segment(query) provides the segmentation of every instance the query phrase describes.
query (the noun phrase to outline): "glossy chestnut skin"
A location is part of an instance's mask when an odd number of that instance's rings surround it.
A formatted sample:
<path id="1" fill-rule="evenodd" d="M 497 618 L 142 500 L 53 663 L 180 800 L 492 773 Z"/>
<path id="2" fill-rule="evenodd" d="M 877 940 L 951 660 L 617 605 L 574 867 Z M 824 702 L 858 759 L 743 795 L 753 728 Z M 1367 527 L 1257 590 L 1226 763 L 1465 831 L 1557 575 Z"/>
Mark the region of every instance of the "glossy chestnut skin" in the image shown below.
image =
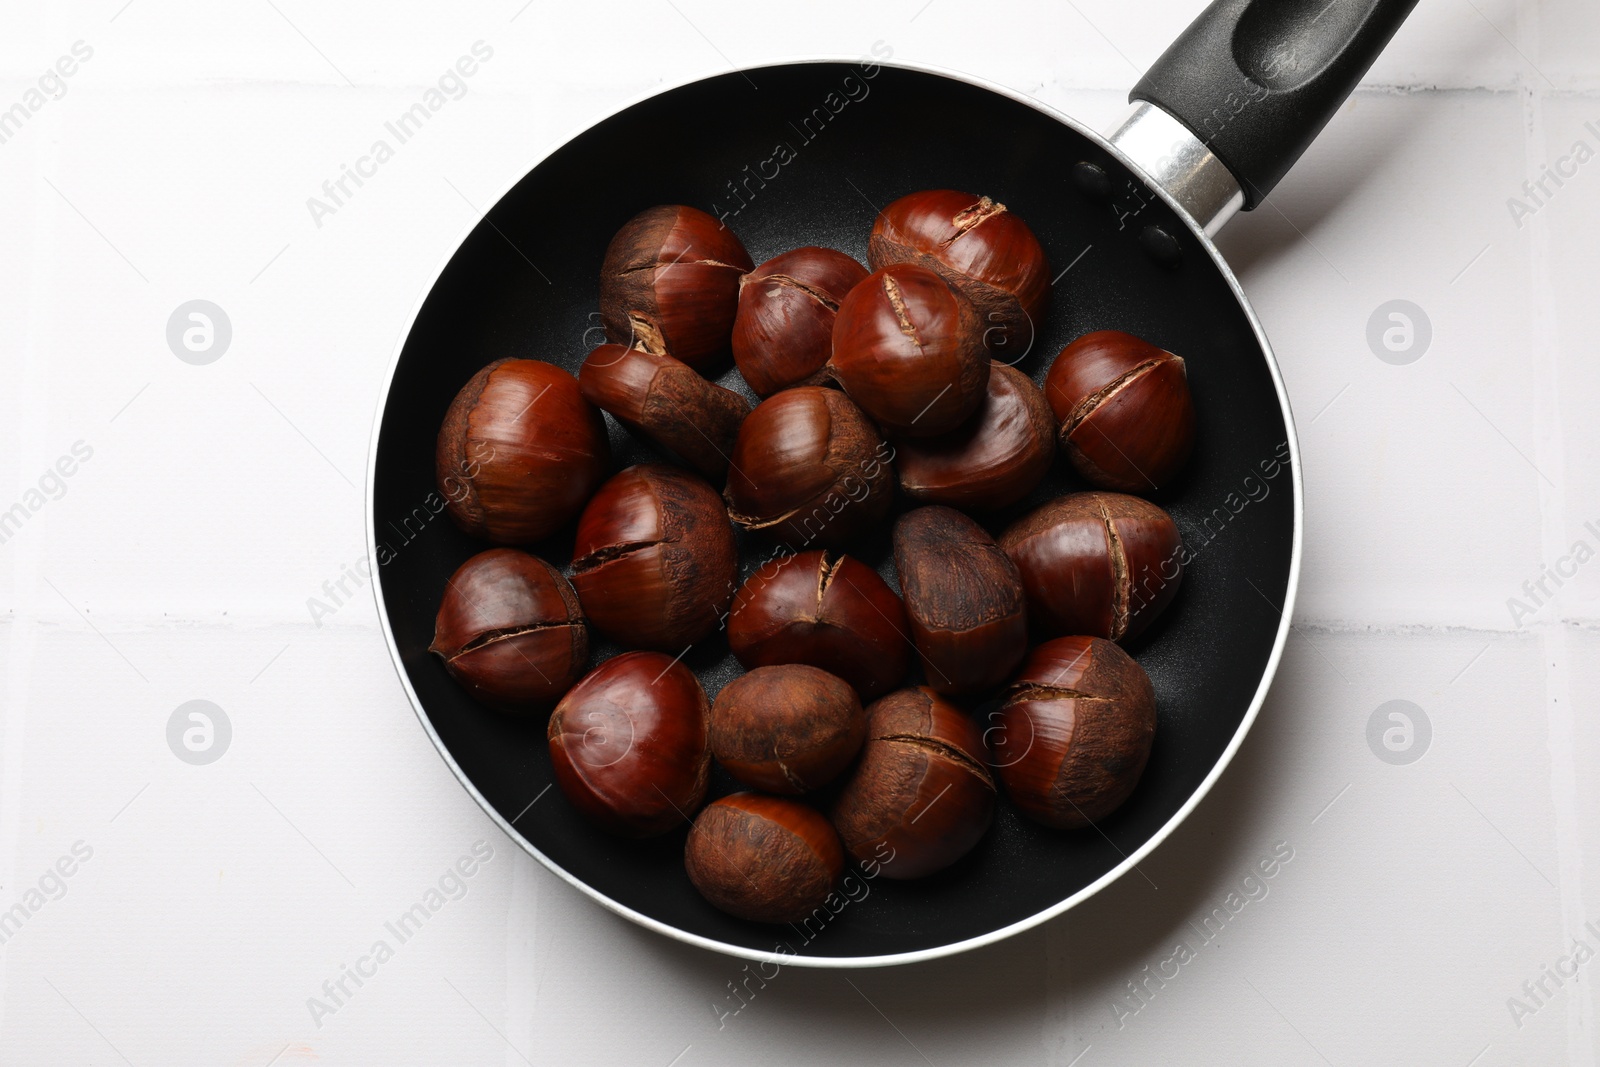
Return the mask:
<path id="1" fill-rule="evenodd" d="M 748 399 L 707 380 L 689 366 L 668 356 L 608 343 L 591 351 L 577 375 L 581 393 L 587 401 L 612 415 L 625 426 L 655 441 L 709 478 L 722 480 L 739 426 L 752 407 Z"/>
<path id="2" fill-rule="evenodd" d="M 865 737 L 865 715 L 855 691 L 840 678 L 802 663 L 760 667 L 734 679 L 721 690 L 712 706 L 710 740 L 713 757 L 741 784 L 771 793 L 795 795 L 816 789 L 834 779 L 854 759 Z"/>
<path id="3" fill-rule="evenodd" d="M 736 592 L 727 625 L 730 648 L 746 669 L 785 663 L 804 663 L 839 676 L 867 702 L 883 695 L 903 683 L 911 656 L 909 624 L 901 599 L 875 571 L 852 557 L 811 550 L 770 560 L 755 571 Z"/>
<path id="4" fill-rule="evenodd" d="M 429 650 L 441 657 L 449 674 L 475 698 L 494 708 L 516 714 L 547 711 L 582 675 L 588 659 L 588 631 L 575 593 L 560 572 L 540 558 L 511 548 L 494 548 L 471 557 L 450 577 L 436 618 L 435 635 Z"/>
<path id="5" fill-rule="evenodd" d="M 1123 804 L 1138 783 L 1148 760 L 1157 723 L 1154 689 L 1146 672 L 1116 644 L 1099 638 L 1071 636 L 1041 644 L 1028 657 L 993 718 L 997 723 L 986 732 L 993 746 L 992 764 L 1014 802 L 1030 819 L 1064 830 L 1084 826 L 1107 816 Z"/>
<path id="6" fill-rule="evenodd" d="M 726 360 L 737 305 L 739 278 L 752 269 L 752 261 L 734 232 L 705 211 L 679 205 L 660 205 L 637 214 L 620 229 L 607 247 L 600 280 L 600 314 L 608 341 L 674 357 L 698 371 L 705 371 Z"/>
<path id="7" fill-rule="evenodd" d="M 947 867 L 969 852 L 991 825 L 995 804 L 995 786 L 987 768 L 987 753 L 981 731 L 968 715 L 927 687 L 899 690 L 868 707 L 868 737 L 859 764 L 834 806 L 832 817 L 847 852 L 859 862 L 880 861 L 883 876 L 898 879 L 919 878 Z"/>
<path id="8" fill-rule="evenodd" d="M 573 552 L 572 583 L 586 616 L 597 631 L 627 647 L 679 653 L 716 629 L 731 600 L 737 576 L 737 551 L 734 533 L 720 498 L 710 486 L 692 474 L 664 464 L 642 464 L 624 470 L 602 486 L 579 519 Z"/>
<path id="9" fill-rule="evenodd" d="M 1055 499 L 1016 521 L 1000 538 L 1000 547 L 1017 566 L 1027 596 L 1030 621 L 1044 633 L 1094 636 L 1120 641 L 1138 636 L 1163 612 L 1178 590 L 1186 557 L 1175 523 L 1163 509 L 1138 497 L 1098 491 L 1072 494 Z"/>
<path id="10" fill-rule="evenodd" d="M 1060 425 L 1060 442 L 1077 471 L 1094 485 L 1113 490 L 1148 493 L 1164 487 L 1181 471 L 1193 450 L 1196 417 L 1183 359 L 1128 333 L 1105 329 L 1079 337 L 1060 352 L 1046 375 L 1045 394 Z"/>
<path id="11" fill-rule="evenodd" d="M 692 671 L 668 655 L 652 652 L 627 652 L 611 658 L 590 672 L 559 701 L 548 724 L 547 739 L 556 781 L 573 806 L 604 829 L 622 836 L 643 838 L 665 833 L 690 821 L 705 797 L 710 761 L 708 738 L 709 710 L 705 694 Z"/>
<path id="12" fill-rule="evenodd" d="M 837 834 L 826 818 L 813 809 L 795 801 L 749 793 L 738 793 L 716 800 L 700 813 L 685 845 L 685 867 L 691 883 L 714 906 L 741 919 L 767 923 L 799 922 L 821 907 L 843 874 L 845 859 Z"/>
<path id="13" fill-rule="evenodd" d="M 850 397 L 890 435 L 927 438 L 953 430 L 973 414 L 984 397 L 991 364 L 983 341 L 983 324 L 971 302 L 929 270 L 909 265 L 895 265 L 876 272 L 852 289 L 841 304 L 834 325 L 831 372 Z"/>
<path id="14" fill-rule="evenodd" d="M 930 688 L 950 696 L 979 696 L 1000 685 L 1021 660 L 1027 646 L 1027 623 L 1023 587 L 1017 568 L 982 527 L 962 513 L 943 506 L 927 506 L 903 514 L 893 530 L 894 557 L 915 644 Z"/>
<path id="15" fill-rule="evenodd" d="M 787 387 L 822 383 L 831 351 L 833 326 L 838 307 L 850 290 L 867 276 L 867 270 L 852 257 L 833 249 L 811 246 L 787 252 L 766 261 L 739 280 L 738 309 L 732 332 L 732 356 L 741 375 L 757 395 L 764 398 Z"/>
<path id="16" fill-rule="evenodd" d="M 895 464 L 901 490 L 916 501 L 979 510 L 1001 509 L 1027 496 L 1048 473 L 1055 454 L 1056 423 L 1040 390 L 1020 370 L 992 362 L 986 396 L 973 417 L 955 430 L 938 437 L 903 441 L 898 449 Z"/>
<path id="17" fill-rule="evenodd" d="M 991 199 L 949 190 L 929 190 L 908 195 L 891 203 L 877 216 L 869 243 L 869 261 L 874 270 L 904 262 L 933 270 L 973 302 L 986 329 L 988 347 L 1009 359 L 1020 358 L 1032 342 L 1036 325 L 1043 319 L 1051 277 L 1045 254 L 1033 232 L 1013 213 Z"/>
<path id="18" fill-rule="evenodd" d="M 468 534 L 496 544 L 523 544 L 548 538 L 577 515 L 606 476 L 611 457 L 603 418 L 580 394 L 577 381 L 565 370 L 539 360 L 501 359 L 476 372 L 450 404 L 436 441 L 436 479 L 452 519 Z"/>
<path id="19" fill-rule="evenodd" d="M 872 425 L 850 399 L 835 389 L 807 386 L 781 391 L 759 404 L 741 425 L 735 444 L 725 495 L 731 518 L 747 530 L 762 531 L 795 547 L 840 547 L 885 516 L 892 498 L 891 451 Z"/>

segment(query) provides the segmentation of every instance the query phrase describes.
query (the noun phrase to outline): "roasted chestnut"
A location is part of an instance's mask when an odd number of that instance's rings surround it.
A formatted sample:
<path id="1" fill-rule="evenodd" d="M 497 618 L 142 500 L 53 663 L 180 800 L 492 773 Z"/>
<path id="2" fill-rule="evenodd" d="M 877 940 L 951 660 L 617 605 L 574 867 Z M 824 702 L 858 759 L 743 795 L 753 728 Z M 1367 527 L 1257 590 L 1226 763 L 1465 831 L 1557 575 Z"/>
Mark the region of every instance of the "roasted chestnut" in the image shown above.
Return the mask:
<path id="1" fill-rule="evenodd" d="M 624 470 L 602 486 L 579 519 L 573 551 L 572 583 L 587 618 L 599 632 L 625 646 L 679 653 L 717 628 L 731 600 L 737 576 L 737 545 L 721 500 L 711 487 L 692 474 L 664 464 L 641 464 Z"/>
<path id="2" fill-rule="evenodd" d="M 609 831 L 629 837 L 653 837 L 690 822 L 704 798 L 709 774 L 708 709 L 705 694 L 693 672 L 672 657 L 656 652 L 627 652 L 607 660 L 577 683 L 557 705 L 548 724 L 547 739 L 556 781 L 573 807 Z"/>
<path id="3" fill-rule="evenodd" d="M 800 802 L 750 793 L 737 793 L 714 801 L 699 814 L 685 844 L 685 867 L 691 883 L 714 906 L 741 919 L 767 923 L 799 922 L 823 905 L 844 872 L 844 856 L 837 833 L 824 816 Z"/>
<path id="4" fill-rule="evenodd" d="M 566 371 L 545 362 L 527 359 L 501 359 L 479 370 L 450 403 L 436 442 L 436 478 L 450 515 L 467 534 L 498 544 L 521 544 L 545 539 L 576 516 L 606 476 L 611 456 L 602 416 L 581 396 L 576 380 Z"/>
<path id="5" fill-rule="evenodd" d="M 1032 622 L 1041 630 L 1053 634 L 1091 635 L 1118 641 L 1135 637 L 1153 622 L 1172 600 L 1181 582 L 1185 553 L 1175 523 L 1163 509 L 1138 497 L 1106 492 L 1083 492 L 1057 498 L 1020 519 L 1003 533 L 999 544 L 1020 572 Z"/>
<path id="6" fill-rule="evenodd" d="M 1034 649 L 1006 693 L 1002 707 L 993 714 L 996 722 L 986 733 L 991 742 L 993 765 L 1013 800 L 1026 815 L 1046 825 L 1066 829 L 1085 826 L 1110 814 L 1128 798 L 1140 779 L 1150 754 L 1156 723 L 1154 686 L 1143 669 L 1116 644 L 1095 637 L 1071 636 L 1049 641 Z"/>
<path id="7" fill-rule="evenodd" d="M 900 445 L 895 463 L 901 489 L 918 502 L 984 510 L 1001 509 L 1027 496 L 1047 474 L 1054 458 L 1056 425 L 1042 393 L 1026 375 L 1012 367 L 992 362 L 985 399 L 969 422 L 939 437 L 907 440 Z"/>
<path id="8" fill-rule="evenodd" d="M 971 302 L 933 272 L 917 266 L 896 265 L 877 271 L 852 289 L 841 304 L 834 325 L 831 372 L 851 398 L 888 433 L 907 437 L 928 437 L 951 431 L 971 416 L 983 399 L 991 366 L 983 342 L 983 324 Z"/>
<path id="9" fill-rule="evenodd" d="M 883 876 L 899 879 L 917 878 L 942 870 L 969 852 L 991 825 L 995 803 L 995 787 L 988 771 L 984 740 L 976 724 L 964 712 L 925 687 L 897 691 L 869 706 L 867 738 L 859 765 L 839 797 L 831 814 L 847 852 L 860 862 L 878 861 Z"/>
<path id="10" fill-rule="evenodd" d="M 901 515 L 893 530 L 894 557 L 916 648 L 929 686 L 943 695 L 978 696 L 1002 683 L 1021 660 L 1028 644 L 1024 593 L 1017 569 L 983 528 L 961 512 L 943 506 L 927 506 Z"/>
<path id="11" fill-rule="evenodd" d="M 1125 491 L 1150 492 L 1164 487 L 1176 476 L 1191 455 L 1195 433 L 1195 413 L 1183 359 L 1124 331 L 1102 330 L 1079 337 L 1060 352 L 1046 375 L 1045 394 L 1060 425 L 1060 442 L 1077 471 L 1088 481 L 1103 488 Z"/>
<path id="12" fill-rule="evenodd" d="M 809 386 L 782 391 L 760 403 L 741 425 L 735 444 L 725 495 L 732 519 L 746 529 L 767 532 L 797 548 L 813 544 L 838 548 L 885 516 L 892 497 L 891 451 L 859 409 L 843 394 L 831 388 Z"/>
<path id="13" fill-rule="evenodd" d="M 728 623 L 728 642 L 734 654 L 746 668 L 801 662 L 839 676 L 869 702 L 903 683 L 911 652 L 908 621 L 901 600 L 876 572 L 852 557 L 811 551 L 771 559 L 756 570 L 736 592 Z"/>
<path id="14" fill-rule="evenodd" d="M 752 269 L 752 261 L 734 232 L 707 213 L 689 206 L 665 205 L 649 208 L 630 219 L 614 236 L 606 251 L 600 282 L 600 314 L 608 341 L 671 356 L 699 371 L 708 370 L 726 357 L 737 307 L 739 278 Z"/>
<path id="15" fill-rule="evenodd" d="M 660 444 L 708 477 L 722 480 L 739 426 L 752 407 L 749 401 L 739 394 L 709 382 L 690 367 L 672 357 L 609 343 L 591 351 L 577 375 L 583 398 L 614 416 L 619 422 Z"/>
<path id="16" fill-rule="evenodd" d="M 802 247 L 770 259 L 739 280 L 738 310 L 732 333 L 732 355 L 740 374 L 758 396 L 766 397 L 784 388 L 821 383 L 831 351 L 833 325 L 840 302 L 869 273 L 853 258 L 839 251 L 818 247 Z"/>
<path id="17" fill-rule="evenodd" d="M 978 310 L 991 349 L 1023 354 L 1032 342 L 1036 325 L 1043 317 L 1051 279 L 1044 251 L 1030 229 L 1003 205 L 987 198 L 949 190 L 932 190 L 910 194 L 893 202 L 878 215 L 869 242 L 869 261 L 874 270 L 897 263 L 909 263 L 936 271 L 951 285 L 961 290 Z"/>
<path id="18" fill-rule="evenodd" d="M 859 750 L 865 734 L 865 716 L 856 692 L 840 678 L 809 665 L 785 664 L 758 668 L 734 679 L 722 688 L 712 706 L 710 740 L 713 757 L 736 779 L 746 786 L 780 794 L 800 794 L 827 784 L 847 766 Z"/>
<path id="19" fill-rule="evenodd" d="M 441 657 L 449 674 L 477 699 L 490 706 L 513 713 L 544 711 L 556 702 L 583 673 L 588 658 L 588 635 L 577 597 L 562 574 L 541 558 L 510 548 L 496 548 L 471 557 L 450 577 L 437 616 L 431 651 Z"/>

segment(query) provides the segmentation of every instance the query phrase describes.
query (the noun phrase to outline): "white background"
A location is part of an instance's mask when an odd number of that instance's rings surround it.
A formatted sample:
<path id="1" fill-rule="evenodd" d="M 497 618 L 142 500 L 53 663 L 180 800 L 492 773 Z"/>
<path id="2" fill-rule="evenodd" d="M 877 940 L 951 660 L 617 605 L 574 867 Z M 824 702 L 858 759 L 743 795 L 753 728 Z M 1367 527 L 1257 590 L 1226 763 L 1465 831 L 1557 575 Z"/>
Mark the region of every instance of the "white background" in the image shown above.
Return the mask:
<path id="1" fill-rule="evenodd" d="M 1596 343 L 1600 162 L 1589 163 L 1519 228 L 1505 202 L 1580 139 L 1600 149 L 1600 22 L 1593 0 L 1428 0 L 1268 206 L 1236 220 L 1220 239 L 1273 338 L 1298 419 L 1308 487 L 1304 580 L 1283 665 L 1256 728 L 1215 791 L 1143 868 L 1063 918 L 997 946 L 934 964 L 846 974 L 785 970 L 739 1013 L 717 1021 L 742 964 L 635 929 L 565 886 L 503 838 L 456 783 L 418 726 L 392 669 L 366 589 L 316 626 L 306 603 L 363 554 L 362 481 L 371 418 L 394 343 L 421 288 L 480 207 L 549 148 L 614 108 L 663 84 L 799 53 L 861 54 L 883 40 L 898 60 L 939 64 L 993 79 L 1103 127 L 1122 112 L 1126 89 L 1200 8 L 1201 0 L 914 0 L 756 5 L 709 0 L 328 5 L 299 0 L 99 0 L 9 6 L 0 40 L 0 109 L 81 39 L 94 54 L 0 151 L 0 508 L 10 507 L 80 440 L 94 453 L 0 550 L 0 909 L 11 906 L 80 840 L 93 854 L 0 950 L 0 1063 L 33 1064 L 841 1064 L 1595 1064 L 1595 963 L 1516 1017 L 1507 1001 L 1569 953 L 1600 910 L 1600 725 L 1600 563 L 1583 566 L 1532 616 L 1514 618 L 1506 603 L 1579 540 L 1600 549 Z M 319 228 L 305 203 L 480 38 L 495 54 L 441 113 Z M 306 1002 L 479 839 L 495 857 L 335 1014 L 314 1022 Z M 176 359 L 164 336 L 173 309 L 197 297 L 225 308 L 234 336 L 222 359 L 200 367 Z M 232 746 L 210 766 L 180 763 L 165 740 L 172 711 L 193 698 L 216 702 L 232 721 Z M 1391 298 L 1424 308 L 1434 335 L 1424 358 L 1403 367 L 1379 361 L 1365 340 L 1369 316 Z M 1380 761 L 1365 738 L 1372 711 L 1396 698 L 1418 704 L 1433 726 L 1426 756 L 1405 766 Z M 1194 929 L 1280 841 L 1294 857 L 1211 943 Z M 1135 1013 L 1127 987 L 1186 941 L 1197 955 Z"/>

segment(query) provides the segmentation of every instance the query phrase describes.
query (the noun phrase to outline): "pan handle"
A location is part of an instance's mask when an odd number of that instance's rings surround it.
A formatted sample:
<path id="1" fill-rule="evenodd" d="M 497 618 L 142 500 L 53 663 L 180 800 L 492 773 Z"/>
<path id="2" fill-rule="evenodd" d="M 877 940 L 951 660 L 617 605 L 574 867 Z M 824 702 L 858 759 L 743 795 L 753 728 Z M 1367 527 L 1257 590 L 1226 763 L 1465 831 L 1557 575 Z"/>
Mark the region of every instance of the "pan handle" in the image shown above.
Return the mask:
<path id="1" fill-rule="evenodd" d="M 1215 0 L 1154 64 L 1130 94 L 1130 101 L 1151 103 L 1180 122 L 1224 164 L 1243 192 L 1243 210 L 1251 210 L 1265 198 L 1338 110 L 1419 0 Z"/>

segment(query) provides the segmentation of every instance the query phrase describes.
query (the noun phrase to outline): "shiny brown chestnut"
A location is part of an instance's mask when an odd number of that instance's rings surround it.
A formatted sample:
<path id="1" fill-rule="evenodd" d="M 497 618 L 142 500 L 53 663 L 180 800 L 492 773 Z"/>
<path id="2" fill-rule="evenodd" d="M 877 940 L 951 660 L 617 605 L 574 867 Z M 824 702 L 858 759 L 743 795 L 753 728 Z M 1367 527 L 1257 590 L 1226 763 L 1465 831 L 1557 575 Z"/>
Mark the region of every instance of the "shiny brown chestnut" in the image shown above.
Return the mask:
<path id="1" fill-rule="evenodd" d="M 714 631 L 731 601 L 737 576 L 736 540 L 721 499 L 711 487 L 692 474 L 664 464 L 640 464 L 620 472 L 601 487 L 579 519 L 573 551 L 572 583 L 587 618 L 599 632 L 627 647 L 679 652 Z"/>
<path id="2" fill-rule="evenodd" d="M 865 715 L 854 689 L 836 676 L 804 664 L 784 664 L 757 668 L 730 681 L 717 695 L 711 711 L 710 743 L 714 759 L 745 786 L 779 794 L 800 794 L 829 783 L 853 760 L 865 737 Z"/>
<path id="3" fill-rule="evenodd" d="M 1082 477 L 1099 487 L 1130 492 L 1152 492 L 1165 486 L 1179 473 L 1193 450 L 1196 417 L 1183 359 L 1123 331 L 1102 330 L 1079 337 L 1060 352 L 1046 375 L 1045 394 L 1060 424 L 1060 443 Z"/>
<path id="4" fill-rule="evenodd" d="M 991 365 L 983 341 L 983 324 L 971 302 L 932 271 L 913 265 L 893 265 L 878 271 L 852 289 L 841 304 L 835 321 L 830 369 L 850 397 L 889 434 L 907 437 L 928 437 L 951 431 L 972 415 L 984 398 Z"/>
<path id="5" fill-rule="evenodd" d="M 758 396 L 765 397 L 788 387 L 822 383 L 831 351 L 833 326 L 839 305 L 852 288 L 868 275 L 866 268 L 845 253 L 815 246 L 799 248 L 768 260 L 740 279 L 738 309 L 732 332 L 732 355 L 740 374 Z"/>
<path id="6" fill-rule="evenodd" d="M 993 766 L 1016 805 L 1031 819 L 1062 830 L 1085 826 L 1108 815 L 1123 804 L 1135 788 L 1147 764 L 1156 727 L 1156 703 L 1152 683 L 1143 669 L 1115 643 L 1093 637 L 1069 636 L 1044 643 L 1032 651 L 1007 693 L 987 734 L 991 742 Z"/>
<path id="7" fill-rule="evenodd" d="M 824 904 L 843 874 L 845 859 L 838 835 L 825 816 L 799 802 L 751 793 L 737 793 L 714 801 L 699 814 L 685 844 L 685 867 L 691 883 L 715 908 L 753 922 L 780 923 L 799 922 Z"/>
<path id="8" fill-rule="evenodd" d="M 1043 317 L 1051 278 L 1045 254 L 1035 235 L 1020 218 L 992 199 L 950 190 L 930 190 L 907 195 L 891 203 L 877 218 L 869 241 L 869 261 L 874 270 L 902 262 L 932 269 L 973 302 L 985 327 L 987 344 L 995 352 L 1006 351 L 1008 359 L 1020 358 L 1034 339 L 1036 325 Z"/>
<path id="9" fill-rule="evenodd" d="M 813 544 L 839 548 L 886 515 L 892 496 L 891 451 L 869 421 L 848 397 L 831 388 L 808 386 L 785 390 L 763 401 L 742 423 L 735 443 L 725 495 L 732 519 L 747 530 L 765 532 L 798 548 Z"/>
<path id="10" fill-rule="evenodd" d="M 893 531 L 894 557 L 914 640 L 928 685 L 938 693 L 954 696 L 979 696 L 1001 684 L 1020 661 L 1027 647 L 1027 623 L 1023 588 L 1017 568 L 982 527 L 961 512 L 942 506 L 927 506 L 902 514 Z"/>
<path id="11" fill-rule="evenodd" d="M 901 599 L 875 571 L 850 556 L 811 551 L 771 559 L 755 571 L 736 592 L 728 621 L 728 640 L 732 652 L 747 669 L 783 663 L 804 663 L 839 676 L 869 702 L 902 684 L 910 659 L 909 625 Z"/>
<path id="12" fill-rule="evenodd" d="M 752 261 L 734 232 L 705 211 L 679 205 L 660 205 L 637 214 L 620 229 L 607 247 L 600 280 L 600 314 L 608 341 L 674 357 L 700 372 L 710 369 L 726 357 L 737 307 L 739 278 L 752 269 Z"/>
<path id="13" fill-rule="evenodd" d="M 1119 641 L 1137 636 L 1155 620 L 1173 599 L 1181 582 L 1186 553 L 1174 522 L 1162 508 L 1138 497 L 1106 492 L 1083 492 L 1057 498 L 1016 521 L 1000 538 L 1000 547 L 1017 566 L 1028 601 L 1029 617 L 1039 630 L 1053 634 L 1090 635 Z"/>
<path id="14" fill-rule="evenodd" d="M 527 544 L 550 536 L 576 516 L 606 476 L 611 456 L 603 418 L 581 395 L 575 378 L 560 367 L 532 359 L 501 359 L 479 370 L 450 403 L 436 442 L 436 479 L 451 517 L 468 534 L 498 544 Z"/>
<path id="15" fill-rule="evenodd" d="M 1034 489 L 1049 471 L 1055 452 L 1056 424 L 1042 393 L 1025 374 L 1008 365 L 992 362 L 986 396 L 973 418 L 952 432 L 937 437 L 907 440 L 900 445 L 895 464 L 901 489 L 916 501 L 980 510 L 995 510 L 1017 502 Z"/>
<path id="16" fill-rule="evenodd" d="M 710 762 L 708 739 L 709 711 L 705 694 L 693 672 L 670 656 L 654 652 L 626 652 L 604 662 L 576 684 L 556 706 L 548 724 L 547 739 L 556 781 L 572 806 L 607 830 L 620 835 L 640 838 L 662 834 L 692 819 L 705 796 Z"/>
<path id="17" fill-rule="evenodd" d="M 837 800 L 831 816 L 848 853 L 861 863 L 879 863 L 883 876 L 899 879 L 919 878 L 945 868 L 967 854 L 989 828 L 995 807 L 995 787 L 987 767 L 987 752 L 981 732 L 969 716 L 927 687 L 898 690 L 868 707 L 868 738 L 857 768 Z"/>
<path id="18" fill-rule="evenodd" d="M 671 357 L 613 343 L 596 347 L 584 361 L 577 378 L 584 399 L 612 415 L 624 425 L 656 442 L 708 477 L 722 480 L 739 426 L 752 407 L 745 397 L 706 380 L 689 366 Z"/>
<path id="19" fill-rule="evenodd" d="M 560 572 L 540 558 L 511 548 L 497 548 L 474 555 L 450 577 L 437 615 L 434 638 L 429 650 L 441 657 L 449 674 L 477 699 L 494 708 L 516 714 L 547 711 L 582 675 L 589 657 L 587 628 L 575 593 Z"/>

